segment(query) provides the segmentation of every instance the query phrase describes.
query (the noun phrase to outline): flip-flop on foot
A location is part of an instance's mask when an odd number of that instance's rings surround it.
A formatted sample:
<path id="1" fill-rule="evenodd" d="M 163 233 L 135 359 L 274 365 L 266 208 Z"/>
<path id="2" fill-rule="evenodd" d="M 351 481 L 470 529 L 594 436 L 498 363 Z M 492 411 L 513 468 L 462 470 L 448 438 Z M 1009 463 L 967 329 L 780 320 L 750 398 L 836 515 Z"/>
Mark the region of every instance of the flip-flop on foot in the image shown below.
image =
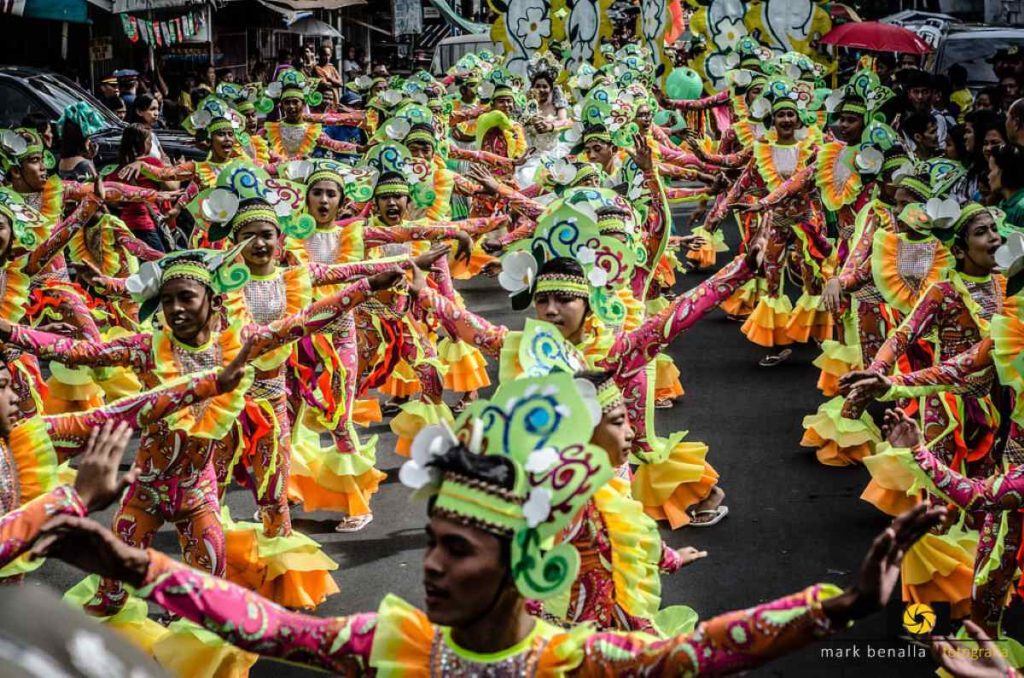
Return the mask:
<path id="1" fill-rule="evenodd" d="M 372 513 L 358 516 L 351 516 L 346 518 L 339 522 L 335 529 L 336 532 L 343 533 L 348 533 L 357 532 L 365 528 L 372 521 L 374 516 Z"/>
<path id="2" fill-rule="evenodd" d="M 716 525 L 728 515 L 729 511 L 728 507 L 724 505 L 720 505 L 714 509 L 699 510 L 690 512 L 691 521 L 689 524 L 690 527 L 699 528 L 704 528 Z M 701 516 L 714 516 L 707 520 L 699 521 L 696 519 Z"/>

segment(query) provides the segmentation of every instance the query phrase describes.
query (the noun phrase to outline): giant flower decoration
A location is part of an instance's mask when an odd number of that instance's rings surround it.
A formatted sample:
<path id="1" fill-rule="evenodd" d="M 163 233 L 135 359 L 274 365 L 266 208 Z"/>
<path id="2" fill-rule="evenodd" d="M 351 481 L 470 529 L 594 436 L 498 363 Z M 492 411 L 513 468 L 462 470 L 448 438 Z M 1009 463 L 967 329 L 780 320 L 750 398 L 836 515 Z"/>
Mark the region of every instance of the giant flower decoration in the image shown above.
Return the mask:
<path id="1" fill-rule="evenodd" d="M 516 31 L 523 39 L 524 46 L 529 49 L 539 49 L 544 39 L 551 36 L 551 22 L 544 5 L 538 5 L 527 7 L 525 11 L 525 17 L 521 17 L 517 22 Z"/>
<path id="2" fill-rule="evenodd" d="M 727 51 L 734 50 L 741 39 L 749 34 L 742 17 L 727 17 L 722 18 L 714 27 L 713 32 L 714 41 L 721 51 Z"/>

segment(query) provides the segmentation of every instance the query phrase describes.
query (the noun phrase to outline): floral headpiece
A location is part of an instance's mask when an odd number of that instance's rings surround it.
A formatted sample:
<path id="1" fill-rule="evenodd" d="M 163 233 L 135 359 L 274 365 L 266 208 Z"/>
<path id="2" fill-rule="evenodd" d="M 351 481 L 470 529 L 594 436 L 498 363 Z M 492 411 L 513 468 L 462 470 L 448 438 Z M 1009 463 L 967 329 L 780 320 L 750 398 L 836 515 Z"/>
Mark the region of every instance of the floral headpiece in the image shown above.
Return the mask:
<path id="1" fill-rule="evenodd" d="M 378 198 L 387 195 L 409 195 L 414 205 L 421 208 L 430 206 L 436 198 L 436 194 L 431 183 L 425 180 L 431 175 L 433 170 L 432 163 L 412 156 L 409 151 L 402 143 L 389 142 L 373 146 L 361 162 L 362 167 L 372 170 L 375 174 L 372 196 Z"/>
<path id="2" fill-rule="evenodd" d="M 601 321 L 614 326 L 622 325 L 627 310 L 617 294 L 618 289 L 627 284 L 635 266 L 646 261 L 646 252 L 635 238 L 635 213 L 626 199 L 609 189 L 573 188 L 547 206 L 539 218 L 533 239 L 512 250 L 502 258 L 503 272 L 498 281 L 510 294 L 514 310 L 520 310 L 529 306 L 535 294 L 544 291 L 556 291 L 587 298 L 591 309 Z M 564 276 L 537 276 L 543 263 L 556 258 L 571 258 L 581 265 L 584 277 Z M 612 205 L 624 215 L 622 228 L 602 235 L 597 212 Z"/>
<path id="3" fill-rule="evenodd" d="M 12 167 L 20 165 L 24 160 L 35 155 L 41 155 L 46 169 L 52 169 L 55 165 L 55 159 L 51 152 L 45 149 L 42 140 L 36 131 L 28 128 L 0 129 L 0 168 L 7 174 Z"/>
<path id="4" fill-rule="evenodd" d="M 304 194 L 302 187 L 287 180 L 272 178 L 261 168 L 243 159 L 232 161 L 219 174 L 215 185 L 199 193 L 190 207 L 190 211 L 207 223 L 210 241 L 214 243 L 234 234 L 244 226 L 255 221 L 267 221 L 276 224 L 281 232 L 291 237 L 302 239 L 309 237 L 315 229 L 315 221 L 307 214 L 301 213 L 304 201 Z"/>
<path id="5" fill-rule="evenodd" d="M 491 70 L 482 81 L 478 88 L 478 94 L 485 103 L 493 102 L 494 99 L 501 97 L 511 97 L 515 98 L 518 89 L 516 80 L 512 73 L 503 67 L 499 67 Z"/>
<path id="6" fill-rule="evenodd" d="M 813 90 L 806 82 L 789 80 L 784 78 L 774 77 L 767 82 L 761 94 L 751 103 L 750 110 L 751 116 L 755 118 L 762 118 L 768 121 L 771 115 L 781 110 L 788 109 L 795 110 L 805 124 L 813 121 L 815 117 L 812 111 L 812 104 L 815 99 Z"/>
<path id="7" fill-rule="evenodd" d="M 57 128 L 62 127 L 66 121 L 71 121 L 77 125 L 85 137 L 91 136 L 105 129 L 106 125 L 99 113 L 89 104 L 83 101 L 79 101 L 65 107 L 60 117 L 56 122 Z"/>
<path id="8" fill-rule="evenodd" d="M 279 73 L 276 79 L 267 86 L 264 92 L 266 98 L 270 99 L 274 103 L 291 98 L 297 98 L 301 99 L 310 106 L 319 106 L 323 100 L 322 93 L 317 90 L 316 85 L 317 80 L 308 78 L 297 69 L 286 69 Z"/>
<path id="9" fill-rule="evenodd" d="M 140 304 L 138 315 L 140 321 L 144 321 L 153 315 L 159 304 L 159 293 L 163 285 L 175 279 L 189 279 L 201 283 L 216 294 L 225 294 L 242 288 L 250 278 L 248 268 L 243 264 L 233 262 L 246 244 L 242 242 L 227 250 L 185 250 L 168 254 L 158 260 L 143 263 L 137 272 L 126 279 L 125 285 L 133 300 Z"/>
<path id="10" fill-rule="evenodd" d="M 12 235 L 10 254 L 14 256 L 29 252 L 38 247 L 49 228 L 47 221 L 44 216 L 26 202 L 22 196 L 9 187 L 0 187 L 0 216 L 6 217 L 10 222 L 10 227 Z"/>
<path id="11" fill-rule="evenodd" d="M 501 384 L 491 401 L 474 401 L 455 423 L 455 433 L 445 425 L 426 427 L 414 439 L 411 458 L 400 470 L 401 483 L 417 490 L 417 496 L 435 496 L 430 515 L 453 520 L 511 540 L 510 567 L 516 586 L 524 597 L 544 600 L 565 591 L 574 581 L 581 561 L 577 550 L 568 542 L 551 546 L 553 538 L 564 529 L 595 492 L 614 475 L 604 451 L 588 443 L 594 426 L 579 425 L 581 421 L 593 422 L 593 407 L 584 400 L 572 375 L 559 373 L 537 378 L 525 378 Z M 481 478 L 446 470 L 448 456 L 468 454 L 502 458 L 512 476 L 511 489 Z"/>
<path id="12" fill-rule="evenodd" d="M 434 125 L 434 114 L 428 106 L 415 103 L 407 103 L 402 105 L 380 125 L 372 139 L 376 141 L 388 141 L 396 143 L 405 143 L 406 138 L 412 129 L 418 125 Z M 430 141 L 436 145 L 438 140 L 435 134 Z"/>
<path id="13" fill-rule="evenodd" d="M 222 129 L 230 129 L 236 133 L 245 129 L 246 124 L 240 113 L 231 106 L 228 101 L 217 96 L 210 95 L 204 98 L 198 105 L 195 111 L 182 121 L 182 127 L 193 136 L 199 136 L 204 133 L 208 136 Z"/>
<path id="14" fill-rule="evenodd" d="M 251 110 L 255 110 L 265 114 L 270 112 L 270 108 L 266 108 L 264 104 L 261 108 L 261 101 L 262 83 L 253 83 L 242 86 L 236 83 L 219 83 L 215 89 L 216 96 L 228 102 L 238 113 L 243 114 L 247 113 Z"/>
<path id="15" fill-rule="evenodd" d="M 890 126 L 882 122 L 875 121 L 867 125 L 862 134 L 860 145 L 854 161 L 856 169 L 863 175 L 876 175 L 893 168 L 902 162 L 909 162 L 909 158 L 904 153 L 900 155 L 891 151 L 903 148 L 899 143 L 899 136 Z"/>
<path id="16" fill-rule="evenodd" d="M 845 86 L 836 89 L 825 99 L 824 106 L 829 113 L 850 113 L 861 116 L 868 122 L 875 121 L 884 122 L 884 115 L 880 113 L 880 108 L 896 95 L 892 90 L 882 85 L 877 75 L 872 70 L 862 69 L 854 74 Z"/>
<path id="17" fill-rule="evenodd" d="M 964 229 L 968 225 L 978 216 L 987 213 L 993 220 L 1000 234 L 1007 234 L 1004 211 L 996 207 L 983 205 L 975 202 L 969 202 L 959 209 L 951 225 L 945 230 L 937 234 L 947 245 L 951 244 Z M 944 203 L 952 201 L 952 199 L 945 199 Z M 931 199 L 930 203 L 937 199 Z"/>
<path id="18" fill-rule="evenodd" d="M 527 79 L 532 83 L 536 77 L 547 76 L 553 83 L 557 80 L 563 67 L 558 58 L 548 50 L 544 52 L 536 52 L 527 64 L 526 69 Z"/>
<path id="19" fill-rule="evenodd" d="M 917 162 L 899 169 L 893 175 L 896 185 L 909 191 L 922 201 L 927 201 L 932 198 L 947 198 L 952 187 L 966 174 L 966 170 L 960 163 L 944 158 L 934 158 Z"/>
<path id="20" fill-rule="evenodd" d="M 567 158 L 543 157 L 534 177 L 534 182 L 542 187 L 545 194 L 554 193 L 556 197 L 560 197 L 566 190 L 577 186 L 586 179 L 599 175 L 599 169 L 595 164 L 587 162 L 574 162 Z"/>

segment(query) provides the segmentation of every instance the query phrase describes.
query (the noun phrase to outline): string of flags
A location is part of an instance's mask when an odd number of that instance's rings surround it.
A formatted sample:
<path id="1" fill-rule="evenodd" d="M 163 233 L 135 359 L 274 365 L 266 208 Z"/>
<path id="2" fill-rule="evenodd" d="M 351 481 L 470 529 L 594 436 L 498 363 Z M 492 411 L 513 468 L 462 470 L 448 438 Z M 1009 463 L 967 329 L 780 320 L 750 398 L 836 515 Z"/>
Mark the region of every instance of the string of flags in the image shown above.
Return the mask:
<path id="1" fill-rule="evenodd" d="M 205 19 L 201 14 L 190 13 L 171 19 L 160 21 L 152 21 L 127 14 L 120 14 L 123 30 L 130 42 L 135 43 L 141 40 L 146 44 L 158 46 L 168 46 L 181 42 L 196 35 L 201 29 Z"/>

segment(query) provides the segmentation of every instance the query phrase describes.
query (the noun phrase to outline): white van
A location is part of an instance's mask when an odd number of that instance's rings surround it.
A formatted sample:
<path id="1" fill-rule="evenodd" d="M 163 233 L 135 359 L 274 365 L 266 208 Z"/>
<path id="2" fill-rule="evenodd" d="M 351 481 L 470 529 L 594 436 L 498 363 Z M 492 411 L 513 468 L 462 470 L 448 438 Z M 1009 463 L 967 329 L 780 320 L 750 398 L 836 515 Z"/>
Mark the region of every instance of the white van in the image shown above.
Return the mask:
<path id="1" fill-rule="evenodd" d="M 464 55 L 471 52 L 478 52 L 482 50 L 489 50 L 496 54 L 504 54 L 504 46 L 493 42 L 487 33 L 455 36 L 445 38 L 436 46 L 431 68 L 432 73 L 439 76 L 444 74 Z"/>

